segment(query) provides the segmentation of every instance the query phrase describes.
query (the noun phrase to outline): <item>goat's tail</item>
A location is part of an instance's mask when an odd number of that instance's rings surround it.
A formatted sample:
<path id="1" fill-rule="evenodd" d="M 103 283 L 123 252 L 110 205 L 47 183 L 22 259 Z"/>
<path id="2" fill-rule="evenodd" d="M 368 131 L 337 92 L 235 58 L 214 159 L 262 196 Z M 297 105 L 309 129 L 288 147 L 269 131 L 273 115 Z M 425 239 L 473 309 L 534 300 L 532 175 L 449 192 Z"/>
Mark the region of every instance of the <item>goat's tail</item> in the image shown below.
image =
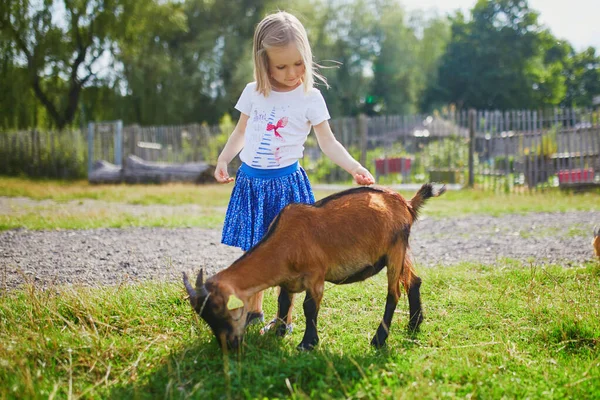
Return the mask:
<path id="1" fill-rule="evenodd" d="M 446 186 L 444 185 L 438 189 L 435 189 L 431 183 L 425 183 L 419 190 L 415 195 L 409 202 L 412 209 L 412 213 L 415 220 L 418 216 L 419 210 L 423 206 L 427 199 L 433 197 L 437 197 L 443 194 L 446 190 Z"/>

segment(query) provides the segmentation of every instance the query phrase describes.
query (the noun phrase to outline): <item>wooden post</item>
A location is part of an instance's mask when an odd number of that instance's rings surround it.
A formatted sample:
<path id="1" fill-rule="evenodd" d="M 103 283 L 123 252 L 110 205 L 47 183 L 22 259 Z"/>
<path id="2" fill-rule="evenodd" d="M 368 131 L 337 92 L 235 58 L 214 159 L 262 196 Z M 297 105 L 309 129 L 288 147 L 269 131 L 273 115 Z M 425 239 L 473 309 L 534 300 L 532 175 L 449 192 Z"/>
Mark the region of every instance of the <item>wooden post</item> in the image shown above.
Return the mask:
<path id="1" fill-rule="evenodd" d="M 126 160 L 129 155 L 136 155 L 137 135 L 138 128 L 137 124 L 132 125 L 128 126 L 128 128 L 124 133 L 126 134 L 128 143 L 128 154 L 124 154 L 124 159 Z M 125 166 L 125 164 L 122 165 Z"/>
<path id="2" fill-rule="evenodd" d="M 122 152 L 123 144 L 123 127 L 122 120 L 118 120 L 115 122 L 114 145 L 114 161 L 115 165 L 119 166 L 123 166 L 123 150 Z"/>
<path id="3" fill-rule="evenodd" d="M 88 126 L 88 177 L 91 172 L 93 168 L 94 146 L 94 123 L 89 121 Z"/>
<path id="4" fill-rule="evenodd" d="M 190 134 L 192 141 L 192 161 L 194 162 L 198 162 L 199 160 L 199 140 L 200 130 L 198 125 L 197 124 L 193 124 L 188 127 L 188 133 Z"/>
<path id="5" fill-rule="evenodd" d="M 510 126 L 510 113 L 507 111 L 504 112 L 504 128 L 505 136 L 503 140 L 504 144 L 505 160 L 505 168 L 506 166 L 505 175 L 506 183 L 505 187 L 509 190 L 512 186 L 510 180 L 511 170 L 510 166 L 509 155 L 513 152 L 509 152 L 509 147 L 512 141 L 509 132 L 511 131 Z"/>
<path id="6" fill-rule="evenodd" d="M 366 164 L 367 147 L 368 131 L 368 120 L 366 114 L 358 114 L 358 128 L 360 143 L 360 152 L 361 150 L 360 161 L 361 165 L 365 166 Z"/>
<path id="7" fill-rule="evenodd" d="M 470 108 L 468 116 L 469 136 L 469 146 L 468 167 L 469 171 L 468 182 L 468 187 L 474 187 L 474 163 L 475 141 L 475 133 L 476 115 L 476 111 Z"/>

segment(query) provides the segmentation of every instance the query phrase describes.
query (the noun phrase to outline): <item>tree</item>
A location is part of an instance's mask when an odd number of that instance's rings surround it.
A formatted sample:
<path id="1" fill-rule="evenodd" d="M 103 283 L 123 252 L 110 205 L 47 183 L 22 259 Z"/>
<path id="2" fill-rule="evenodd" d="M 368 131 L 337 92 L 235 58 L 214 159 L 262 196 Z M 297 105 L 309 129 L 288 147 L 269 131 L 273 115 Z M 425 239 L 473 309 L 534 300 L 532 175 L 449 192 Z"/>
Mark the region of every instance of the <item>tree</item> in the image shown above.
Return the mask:
<path id="1" fill-rule="evenodd" d="M 592 102 L 594 97 L 600 95 L 600 55 L 596 55 L 596 50 L 592 47 L 590 47 L 579 53 L 572 52 L 564 71 L 564 75 L 566 80 L 566 94 L 562 103 L 563 105 L 571 107 L 589 107 L 594 106 Z"/>
<path id="2" fill-rule="evenodd" d="M 123 12 L 127 0 L 66 0 L 62 1 L 46 0 L 40 3 L 23 0 L 5 0 L 0 13 L 0 32 L 10 40 L 16 52 L 16 59 L 21 59 L 28 72 L 28 82 L 35 94 L 46 110 L 54 126 L 61 130 L 73 121 L 78 107 L 80 94 L 84 86 L 92 83 L 100 69 L 100 59 L 111 51 L 112 44 L 111 35 L 124 17 Z"/>
<path id="3" fill-rule="evenodd" d="M 302 13 L 302 21 L 307 29 L 316 62 L 323 66 L 320 72 L 325 76 L 330 87 L 326 89 L 320 86 L 332 116 L 343 116 L 356 115 L 363 110 L 365 98 L 369 89 L 370 79 L 365 73 L 371 66 L 375 50 L 376 43 L 373 28 L 376 18 L 373 5 L 363 0 L 355 0 L 347 2 L 315 2 L 306 6 Z"/>
<path id="4" fill-rule="evenodd" d="M 433 15 L 426 17 L 420 14 L 416 14 L 411 20 L 411 24 L 415 30 L 421 30 L 420 38 L 420 44 L 418 50 L 417 59 L 420 81 L 418 85 L 418 97 L 417 95 L 419 109 L 423 111 L 429 111 L 433 108 L 438 105 L 437 99 L 429 97 L 430 92 L 428 88 L 436 84 L 438 80 L 438 73 L 441 60 L 446 51 L 446 48 L 450 39 L 450 25 L 446 19 Z"/>
<path id="5" fill-rule="evenodd" d="M 378 44 L 379 50 L 373 65 L 373 87 L 372 92 L 381 107 L 381 112 L 391 114 L 403 114 L 413 112 L 414 106 L 417 102 L 417 89 L 419 68 L 417 60 L 418 41 L 413 30 L 405 24 L 405 12 L 393 1 L 384 1 L 381 5 L 380 22 L 377 27 Z"/>
<path id="6" fill-rule="evenodd" d="M 547 66 L 541 56 L 542 30 L 538 23 L 538 14 L 529 8 L 525 0 L 479 0 L 471 12 L 471 20 L 467 21 L 461 13 L 457 13 L 451 20 L 452 39 L 440 65 L 437 85 L 431 89 L 435 92 L 431 96 L 440 98 L 447 102 L 455 103 L 459 107 L 494 108 L 503 109 L 541 107 L 545 96 L 536 96 L 535 91 L 539 86 L 541 78 L 546 77 L 545 70 Z"/>
<path id="7" fill-rule="evenodd" d="M 0 32 L 0 82 L 2 82 L 2 90 L 0 90 L 0 127 L 21 129 L 36 126 L 43 118 L 43 109 L 40 108 L 33 92 L 28 83 L 28 73 L 26 68 L 16 65 L 15 60 L 14 49 L 11 42 L 3 38 Z"/>

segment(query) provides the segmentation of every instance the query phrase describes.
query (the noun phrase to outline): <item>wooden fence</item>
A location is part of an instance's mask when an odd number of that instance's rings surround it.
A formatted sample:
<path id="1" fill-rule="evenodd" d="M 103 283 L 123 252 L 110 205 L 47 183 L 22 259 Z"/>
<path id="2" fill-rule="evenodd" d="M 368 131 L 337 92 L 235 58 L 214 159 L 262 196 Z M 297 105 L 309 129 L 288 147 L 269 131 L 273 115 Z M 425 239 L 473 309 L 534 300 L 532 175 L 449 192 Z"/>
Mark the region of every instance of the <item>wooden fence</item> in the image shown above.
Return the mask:
<path id="1" fill-rule="evenodd" d="M 527 110 L 502 112 L 468 110 L 418 115 L 338 118 L 329 121 L 339 141 L 370 169 L 378 172 L 381 183 L 439 181 L 504 190 L 514 190 L 522 187 L 533 188 L 581 183 L 598 183 L 600 167 L 600 128 L 598 111 L 557 109 L 544 112 Z M 205 160 L 214 163 L 234 126 L 208 126 L 199 124 L 143 127 L 136 125 L 122 127 L 116 141 L 116 123 L 100 123 L 91 125 L 86 133 L 75 131 L 61 133 L 33 131 L 0 134 L 0 174 L 74 178 L 84 177 L 88 166 L 101 159 L 119 164 L 130 155 L 135 155 L 147 161 L 173 163 L 183 163 Z M 315 137 L 311 134 L 305 145 L 303 165 L 316 180 L 330 182 L 349 179 L 347 174 L 332 164 L 319 150 Z M 403 165 L 403 171 L 380 170 L 381 165 Z M 402 160 L 401 164 L 382 163 L 382 160 Z"/>
<path id="2" fill-rule="evenodd" d="M 551 186 L 576 187 L 597 185 L 600 177 L 600 113 L 589 110 L 556 109 L 549 111 L 474 112 L 474 124 L 472 128 L 474 139 L 474 152 L 478 159 L 473 176 L 481 178 L 479 184 L 496 186 L 501 185 L 509 187 L 516 185 L 525 185 L 530 188 Z"/>
<path id="3" fill-rule="evenodd" d="M 30 131 L 8 132 L 0 132 L 0 174 L 10 176 L 23 175 L 34 177 L 69 179 L 85 178 L 87 173 L 87 140 L 80 130 L 75 130 L 59 132 L 51 131 L 42 131 L 35 129 Z"/>

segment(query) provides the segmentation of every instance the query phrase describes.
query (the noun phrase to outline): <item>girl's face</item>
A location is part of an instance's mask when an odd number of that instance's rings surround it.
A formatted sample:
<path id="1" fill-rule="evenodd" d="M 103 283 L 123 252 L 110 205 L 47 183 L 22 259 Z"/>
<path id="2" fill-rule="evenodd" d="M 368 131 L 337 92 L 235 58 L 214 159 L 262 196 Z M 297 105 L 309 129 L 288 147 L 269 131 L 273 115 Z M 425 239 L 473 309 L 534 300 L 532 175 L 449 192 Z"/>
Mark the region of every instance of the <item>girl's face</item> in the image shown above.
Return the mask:
<path id="1" fill-rule="evenodd" d="M 301 84 L 305 73 L 305 67 L 302 56 L 295 45 L 291 43 L 283 47 L 274 47 L 266 50 L 269 62 L 269 74 L 274 91 L 289 91 L 294 89 Z"/>

